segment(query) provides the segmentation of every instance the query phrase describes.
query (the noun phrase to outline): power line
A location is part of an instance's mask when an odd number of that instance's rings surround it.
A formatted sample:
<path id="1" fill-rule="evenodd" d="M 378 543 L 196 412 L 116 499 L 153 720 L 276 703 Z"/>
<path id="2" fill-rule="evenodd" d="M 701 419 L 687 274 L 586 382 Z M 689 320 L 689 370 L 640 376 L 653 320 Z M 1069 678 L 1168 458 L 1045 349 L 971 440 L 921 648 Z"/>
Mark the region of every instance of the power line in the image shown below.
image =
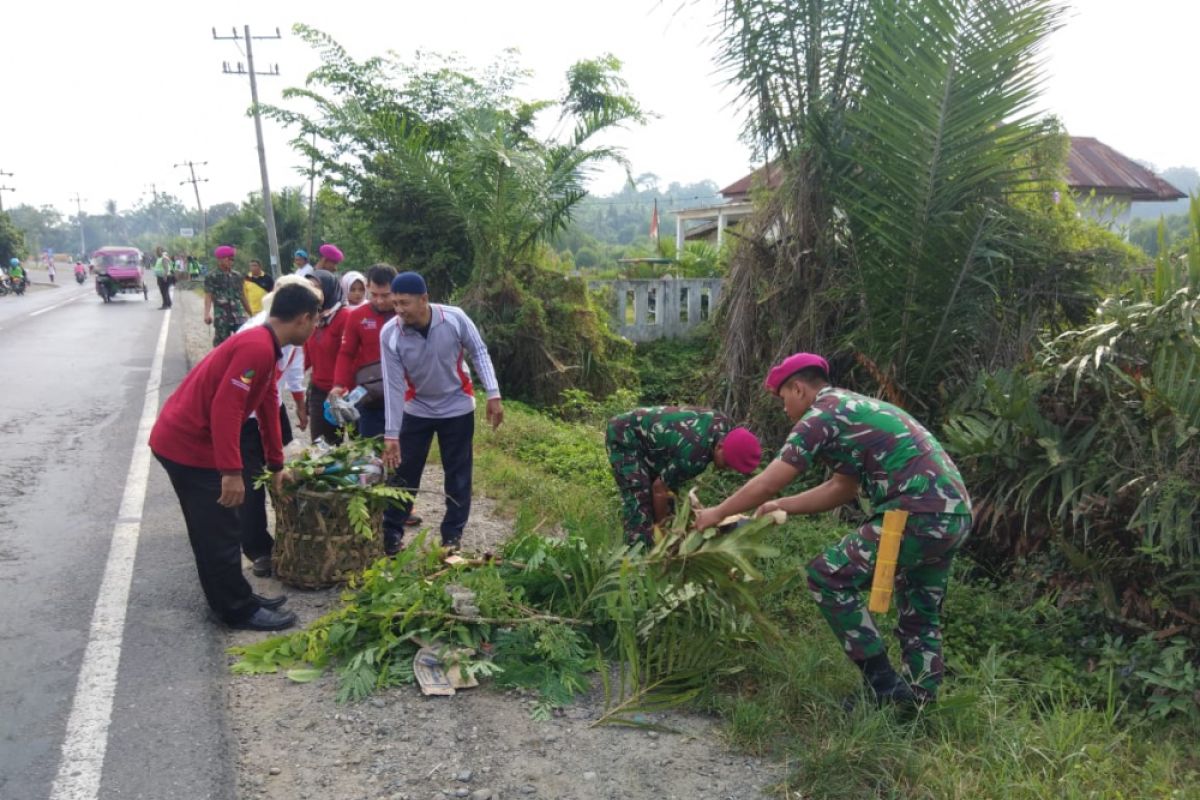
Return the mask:
<path id="1" fill-rule="evenodd" d="M 197 178 L 195 171 L 196 162 L 190 160 L 174 164 L 175 169 L 185 166 L 189 168 L 190 178 L 179 182 L 181 186 L 188 183 L 192 183 L 202 226 L 202 242 L 203 252 L 207 255 L 208 248 L 206 224 L 206 216 L 204 208 L 202 204 L 198 187 L 198 182 L 207 182 L 208 178 Z M 208 162 L 199 162 L 199 166 L 207 166 Z"/>
<path id="2" fill-rule="evenodd" d="M 240 37 L 235 27 L 231 36 L 218 36 L 215 27 L 211 30 L 215 41 L 244 40 L 246 63 L 236 62 L 236 69 L 227 62 L 223 62 L 223 73 L 249 77 L 260 167 L 264 208 L 272 275 L 276 278 L 280 277 L 281 263 L 267 167 L 266 163 L 256 79 L 257 75 L 280 76 L 278 64 L 274 64 L 266 72 L 256 72 L 253 58 L 252 41 L 256 39 L 282 39 L 279 28 L 275 28 L 275 34 L 270 36 L 252 36 L 250 26 L 246 24 Z"/>

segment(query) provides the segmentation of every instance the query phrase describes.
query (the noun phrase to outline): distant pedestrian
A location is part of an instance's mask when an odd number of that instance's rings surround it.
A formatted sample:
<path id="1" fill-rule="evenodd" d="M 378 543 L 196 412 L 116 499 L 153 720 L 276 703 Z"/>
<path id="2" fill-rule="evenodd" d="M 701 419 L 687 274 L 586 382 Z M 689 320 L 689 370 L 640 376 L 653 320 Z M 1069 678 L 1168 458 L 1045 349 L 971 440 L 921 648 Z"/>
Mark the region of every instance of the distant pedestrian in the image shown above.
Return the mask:
<path id="1" fill-rule="evenodd" d="M 293 261 L 293 274 L 303 277 L 306 277 L 312 273 L 314 268 L 309 261 L 308 253 L 303 249 L 299 249 L 295 251 Z"/>
<path id="2" fill-rule="evenodd" d="M 290 285 L 277 291 L 266 324 L 234 335 L 211 352 L 190 371 L 164 405 L 150 435 L 150 448 L 167 473 L 179 500 L 202 588 L 213 613 L 229 627 L 256 630 L 279 630 L 295 624 L 296 614 L 275 610 L 286 601 L 285 597 L 266 598 L 253 593 L 241 570 L 241 523 L 238 512 L 246 494 L 240 439 L 242 425 L 252 411 L 258 414 L 267 468 L 274 473 L 275 486 L 281 489 L 284 477 L 276 372 L 283 345 L 302 345 L 311 334 L 319 314 L 319 301 L 308 288 Z"/>
<path id="3" fill-rule="evenodd" d="M 169 309 L 172 305 L 169 278 L 171 270 L 171 260 L 160 246 L 156 250 L 156 257 L 152 265 L 152 270 L 156 278 L 157 285 L 161 298 L 160 310 Z"/>
<path id="4" fill-rule="evenodd" d="M 205 281 L 204 322 L 214 326 L 214 347 L 219 345 L 236 332 L 249 316 L 249 308 L 243 288 L 244 279 L 241 273 L 232 269 L 237 250 L 228 244 L 216 248 L 214 252 L 218 268 L 207 275 Z"/>
<path id="5" fill-rule="evenodd" d="M 335 245 L 326 243 L 322 245 L 318 250 L 320 257 L 316 265 L 316 270 L 325 270 L 337 274 L 339 266 L 344 261 L 344 256 L 341 250 Z"/>
<path id="6" fill-rule="evenodd" d="M 322 309 L 317 328 L 305 345 L 306 364 L 312 368 L 307 398 L 310 421 L 310 433 L 314 443 L 319 437 L 330 444 L 340 443 L 342 432 L 324 417 L 324 403 L 333 387 L 336 362 L 341 345 L 344 329 L 349 313 L 345 306 L 340 283 L 334 273 L 319 269 L 307 278 L 322 292 Z"/>
<path id="7" fill-rule="evenodd" d="M 272 291 L 274 286 L 274 281 L 272 277 L 264 273 L 261 261 L 252 258 L 249 262 L 249 269 L 243 286 L 250 316 L 257 315 L 262 309 L 263 297 Z"/>
<path id="8" fill-rule="evenodd" d="M 56 274 L 55 266 L 52 261 L 48 266 L 48 277 L 51 283 L 54 283 Z"/>
<path id="9" fill-rule="evenodd" d="M 447 509 L 440 530 L 443 546 L 457 547 L 469 517 L 472 487 L 475 390 L 463 356 L 468 355 L 487 393 L 487 419 L 495 429 L 503 421 L 503 407 L 492 361 L 474 323 L 461 308 L 430 303 L 424 277 L 414 272 L 404 272 L 396 277 L 391 285 L 396 316 L 385 325 L 381 335 L 382 376 L 385 386 L 385 465 L 396 470 L 390 483 L 407 489 L 418 490 L 432 441 L 436 434 L 442 460 Z M 412 511 L 412 502 L 386 508 L 383 524 L 385 553 L 398 553 L 405 523 Z"/>

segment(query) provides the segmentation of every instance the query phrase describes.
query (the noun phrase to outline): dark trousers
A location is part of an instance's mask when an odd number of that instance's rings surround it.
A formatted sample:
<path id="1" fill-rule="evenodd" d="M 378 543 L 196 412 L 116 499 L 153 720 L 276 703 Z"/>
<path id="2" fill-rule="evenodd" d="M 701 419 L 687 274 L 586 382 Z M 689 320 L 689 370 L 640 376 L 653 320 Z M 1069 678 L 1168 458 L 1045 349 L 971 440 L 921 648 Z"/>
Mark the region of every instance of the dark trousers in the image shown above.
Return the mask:
<path id="1" fill-rule="evenodd" d="M 165 308 L 171 307 L 172 303 L 170 295 L 170 284 L 165 276 L 156 276 L 158 289 L 160 293 L 162 306 Z"/>
<path id="2" fill-rule="evenodd" d="M 358 433 L 361 438 L 369 438 L 383 435 L 385 426 L 385 412 L 383 408 L 360 408 L 360 418 L 358 422 Z"/>
<path id="3" fill-rule="evenodd" d="M 272 555 L 274 542 L 269 532 L 266 505 L 266 488 L 254 488 L 254 482 L 262 473 L 265 467 L 265 455 L 259 426 L 256 418 L 251 417 L 243 424 L 240 441 L 243 466 L 243 476 L 246 483 L 246 498 L 239 510 L 241 522 L 241 541 L 242 551 L 251 561 Z M 285 408 L 281 404 L 280 415 L 282 440 L 285 445 L 292 440 L 290 421 Z"/>
<path id="4" fill-rule="evenodd" d="M 238 623 L 252 615 L 260 608 L 241 569 L 241 525 L 237 509 L 221 507 L 217 502 L 221 492 L 221 476 L 217 470 L 186 466 L 154 454 L 167 472 L 179 500 L 189 539 L 194 555 L 199 579 L 208 603 L 218 618 L 227 623 Z"/>
<path id="5" fill-rule="evenodd" d="M 457 544 L 469 517 L 472 485 L 474 412 L 459 416 L 440 419 L 421 418 L 408 413 L 404 415 L 399 438 L 402 463 L 389 479 L 389 485 L 410 489 L 418 489 L 434 435 L 437 436 L 445 478 L 446 512 L 441 525 L 442 544 Z M 390 507 L 384 513 L 384 531 L 385 545 L 397 546 L 403 534 L 403 525 L 411 513 L 412 502 Z"/>
<path id="6" fill-rule="evenodd" d="M 315 443 L 318 438 L 322 438 L 328 445 L 336 445 L 342 443 L 342 431 L 327 421 L 324 415 L 324 403 L 329 393 L 310 383 L 307 396 L 311 441 Z"/>

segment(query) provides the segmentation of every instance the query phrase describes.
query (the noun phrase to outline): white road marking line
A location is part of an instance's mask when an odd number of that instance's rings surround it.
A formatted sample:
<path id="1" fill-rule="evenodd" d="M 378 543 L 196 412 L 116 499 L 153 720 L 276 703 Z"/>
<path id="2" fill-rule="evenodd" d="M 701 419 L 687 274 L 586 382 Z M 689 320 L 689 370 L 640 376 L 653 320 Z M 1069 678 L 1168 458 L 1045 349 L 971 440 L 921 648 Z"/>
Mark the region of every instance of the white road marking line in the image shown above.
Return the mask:
<path id="1" fill-rule="evenodd" d="M 169 310 L 164 315 L 151 369 L 128 474 L 109 553 L 96 602 L 61 753 L 59 768 L 49 800 L 95 800 L 99 794 L 118 673 L 124 625 L 151 459 L 148 438 L 158 412 L 162 367 L 168 337 L 170 314 Z"/>
<path id="2" fill-rule="evenodd" d="M 82 295 L 78 295 L 51 306 L 36 311 L 29 314 L 29 317 L 35 317 L 53 310 L 79 299 Z"/>

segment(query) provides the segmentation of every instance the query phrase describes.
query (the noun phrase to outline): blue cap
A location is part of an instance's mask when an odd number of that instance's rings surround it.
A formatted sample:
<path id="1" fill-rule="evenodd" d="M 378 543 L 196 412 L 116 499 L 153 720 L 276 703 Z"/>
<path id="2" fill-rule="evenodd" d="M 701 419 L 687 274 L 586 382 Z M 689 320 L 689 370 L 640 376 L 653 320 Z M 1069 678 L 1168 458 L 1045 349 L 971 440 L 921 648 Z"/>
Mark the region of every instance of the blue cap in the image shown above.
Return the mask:
<path id="1" fill-rule="evenodd" d="M 14 257 L 10 259 L 10 266 L 19 266 L 20 262 L 19 259 Z"/>
<path id="2" fill-rule="evenodd" d="M 307 260 L 309 256 L 307 252 L 303 249 L 299 249 L 295 251 L 293 258 L 303 258 Z"/>
<path id="3" fill-rule="evenodd" d="M 391 288 L 393 293 L 404 294 L 423 295 L 428 293 L 427 287 L 425 281 L 421 275 L 415 272 L 408 271 L 398 274 L 392 281 Z"/>

